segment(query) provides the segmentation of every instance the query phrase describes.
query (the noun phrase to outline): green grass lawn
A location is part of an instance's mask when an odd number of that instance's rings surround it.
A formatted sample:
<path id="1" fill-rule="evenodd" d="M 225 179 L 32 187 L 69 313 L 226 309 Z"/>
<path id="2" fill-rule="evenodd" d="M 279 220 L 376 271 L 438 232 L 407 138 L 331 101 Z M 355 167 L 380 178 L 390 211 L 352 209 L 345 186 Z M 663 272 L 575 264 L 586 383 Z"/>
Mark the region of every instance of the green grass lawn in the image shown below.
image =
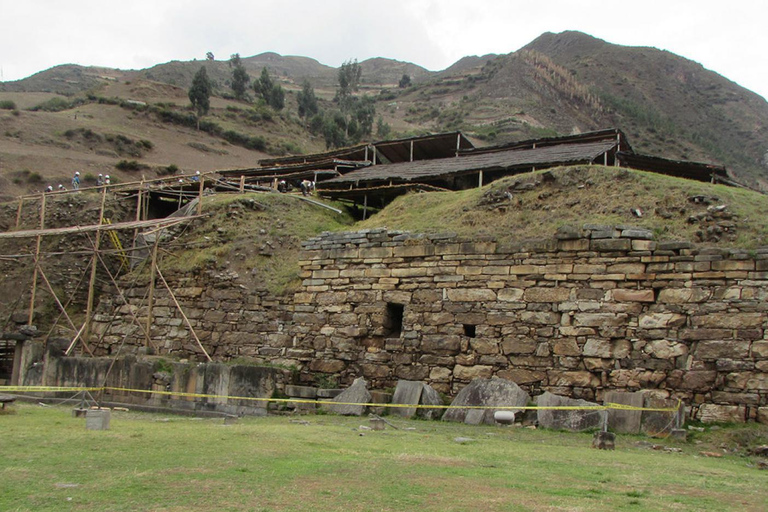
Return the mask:
<path id="1" fill-rule="evenodd" d="M 244 418 L 226 427 L 221 420 L 113 411 L 110 431 L 86 431 L 85 420 L 71 417 L 71 408 L 18 404 L 15 413 L 0 415 L 0 510 L 119 510 L 390 511 L 399 510 L 458 511 L 472 510 L 493 511 L 725 510 L 768 511 L 768 472 L 749 467 L 750 459 L 735 455 L 707 459 L 699 454 L 710 441 L 675 443 L 636 436 L 618 436 L 616 451 L 591 450 L 591 436 L 511 427 L 470 426 L 439 422 L 389 420 L 401 428 L 381 431 L 358 430 L 369 420 L 325 415 L 300 417 L 309 424 L 296 423 L 297 417 Z M 643 440 L 684 449 L 681 453 L 653 450 L 639 445 Z M 473 441 L 460 445 L 456 437 L 470 437 Z"/>

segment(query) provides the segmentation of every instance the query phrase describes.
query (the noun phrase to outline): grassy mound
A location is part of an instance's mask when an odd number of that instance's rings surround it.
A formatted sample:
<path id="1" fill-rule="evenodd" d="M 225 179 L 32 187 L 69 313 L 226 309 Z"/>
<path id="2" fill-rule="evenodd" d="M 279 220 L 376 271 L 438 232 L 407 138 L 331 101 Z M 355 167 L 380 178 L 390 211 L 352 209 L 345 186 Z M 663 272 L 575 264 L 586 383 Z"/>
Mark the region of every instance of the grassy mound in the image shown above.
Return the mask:
<path id="1" fill-rule="evenodd" d="M 371 218 L 356 225 L 359 229 L 383 226 L 393 229 L 430 233 L 439 232 L 453 232 L 466 236 L 489 235 L 503 242 L 553 235 L 558 227 L 565 225 L 580 227 L 586 224 L 630 225 L 652 230 L 658 240 L 684 240 L 726 247 L 737 247 L 749 249 L 768 244 L 768 228 L 764 220 L 768 214 L 768 197 L 752 191 L 670 177 L 646 172 L 600 166 L 564 167 L 501 179 L 485 187 L 456 192 L 415 193 L 402 196 Z"/>

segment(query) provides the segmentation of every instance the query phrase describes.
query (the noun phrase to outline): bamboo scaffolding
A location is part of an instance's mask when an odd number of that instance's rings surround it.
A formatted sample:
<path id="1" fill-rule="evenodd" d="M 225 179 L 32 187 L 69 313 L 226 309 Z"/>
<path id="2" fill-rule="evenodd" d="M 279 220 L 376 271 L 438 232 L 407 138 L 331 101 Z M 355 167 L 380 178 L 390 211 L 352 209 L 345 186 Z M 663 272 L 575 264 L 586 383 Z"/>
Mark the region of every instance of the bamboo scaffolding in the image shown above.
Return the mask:
<path id="1" fill-rule="evenodd" d="M 98 224 L 83 226 L 72 226 L 60 228 L 56 228 L 32 230 L 25 230 L 0 233 L 0 239 L 17 238 L 25 238 L 83 233 L 101 231 L 108 231 L 139 228 L 150 227 L 159 227 L 164 228 L 201 217 L 194 214 L 193 216 L 168 218 L 138 221 L 121 222 L 107 225 L 105 224 Z"/>
<path id="2" fill-rule="evenodd" d="M 194 329 L 175 296 L 159 268 L 156 265 L 156 271 L 159 278 L 160 278 L 168 292 L 172 300 L 176 306 L 198 345 L 209 362 L 212 362 L 212 359 L 202 344 Z"/>
<path id="3" fill-rule="evenodd" d="M 42 235 L 38 231 L 36 238 L 35 261 L 31 290 L 31 294 L 28 318 L 28 324 L 32 326 L 34 318 L 34 312 L 36 289 L 37 284 L 38 264 Z M 41 201 L 41 206 L 39 227 L 39 231 L 44 231 L 46 200 L 45 195 L 43 195 Z"/>

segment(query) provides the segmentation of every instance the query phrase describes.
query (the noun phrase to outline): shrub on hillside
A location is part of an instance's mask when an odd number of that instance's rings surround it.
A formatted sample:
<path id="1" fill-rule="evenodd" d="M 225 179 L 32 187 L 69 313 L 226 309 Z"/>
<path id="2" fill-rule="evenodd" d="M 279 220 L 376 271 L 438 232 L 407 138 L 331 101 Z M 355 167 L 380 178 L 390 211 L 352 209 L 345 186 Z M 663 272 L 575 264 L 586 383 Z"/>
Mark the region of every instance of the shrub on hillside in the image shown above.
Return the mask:
<path id="1" fill-rule="evenodd" d="M 10 100 L 0 100 L 0 109 L 7 110 L 16 110 L 16 103 Z"/>
<path id="2" fill-rule="evenodd" d="M 143 168 L 146 168 L 146 166 L 134 160 L 120 160 L 115 166 L 118 170 L 125 171 L 137 171 Z"/>
<path id="3" fill-rule="evenodd" d="M 82 98 L 77 98 L 70 100 L 56 96 L 29 109 L 32 111 L 36 111 L 57 112 L 77 107 L 86 103 L 86 99 Z"/>
<path id="4" fill-rule="evenodd" d="M 171 164 L 167 166 L 159 168 L 158 170 L 158 174 L 163 175 L 174 175 L 178 173 L 179 169 L 179 167 L 175 164 Z"/>

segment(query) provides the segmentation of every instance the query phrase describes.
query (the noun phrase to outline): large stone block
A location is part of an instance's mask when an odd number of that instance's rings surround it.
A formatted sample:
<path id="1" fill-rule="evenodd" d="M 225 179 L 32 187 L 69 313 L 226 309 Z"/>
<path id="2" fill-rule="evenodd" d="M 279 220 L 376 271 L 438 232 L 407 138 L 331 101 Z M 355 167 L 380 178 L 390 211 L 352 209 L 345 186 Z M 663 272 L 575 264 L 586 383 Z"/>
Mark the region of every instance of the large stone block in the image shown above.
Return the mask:
<path id="1" fill-rule="evenodd" d="M 509 369 L 505 370 L 501 370 L 497 372 L 497 377 L 514 382 L 517 384 L 530 384 L 545 381 L 547 377 L 546 372 L 538 370 L 516 369 Z"/>
<path id="2" fill-rule="evenodd" d="M 665 329 L 682 327 L 686 321 L 686 316 L 678 313 L 659 313 L 655 312 L 641 315 L 639 318 L 639 327 L 643 329 Z"/>
<path id="3" fill-rule="evenodd" d="M 621 326 L 627 324 L 629 317 L 625 314 L 603 313 L 576 313 L 573 317 L 574 325 L 577 326 L 592 327 L 615 326 Z"/>
<path id="4" fill-rule="evenodd" d="M 658 303 L 664 303 L 679 304 L 692 302 L 697 303 L 707 301 L 711 296 L 711 291 L 703 288 L 671 288 L 667 289 L 664 289 L 659 292 Z"/>
<path id="5" fill-rule="evenodd" d="M 643 352 L 653 357 L 660 359 L 670 359 L 688 354 L 688 346 L 684 344 L 664 339 L 660 339 L 658 340 L 652 340 L 647 343 L 643 349 Z"/>
<path id="6" fill-rule="evenodd" d="M 585 344 L 583 348 L 583 355 L 589 357 L 595 357 L 613 359 L 622 359 L 628 357 L 631 350 L 631 344 L 628 340 L 618 339 L 612 340 L 608 339 L 590 338 Z"/>
<path id="7" fill-rule="evenodd" d="M 655 301 L 654 293 L 653 290 L 641 290 L 619 289 L 611 290 L 611 299 L 618 302 L 647 302 L 651 303 Z"/>
<path id="8" fill-rule="evenodd" d="M 457 364 L 454 368 L 453 372 L 454 378 L 467 381 L 475 379 L 486 379 L 490 378 L 493 372 L 493 366 L 482 365 L 466 366 Z"/>
<path id="9" fill-rule="evenodd" d="M 482 288 L 455 288 L 447 290 L 447 295 L 449 300 L 455 302 L 469 302 L 492 301 L 496 301 L 496 294 L 493 290 Z"/>
<path id="10" fill-rule="evenodd" d="M 768 373 L 760 372 L 734 372 L 726 375 L 726 385 L 730 388 L 747 391 L 768 391 Z"/>
<path id="11" fill-rule="evenodd" d="M 459 353 L 461 349 L 461 338 L 457 335 L 424 335 L 421 341 L 421 351 L 427 354 L 442 355 L 455 355 Z"/>
<path id="12" fill-rule="evenodd" d="M 444 409 L 438 406 L 443 405 L 441 396 L 430 386 L 421 382 L 411 381 L 399 380 L 392 398 L 392 404 L 421 406 L 430 406 L 425 408 L 409 407 L 398 407 L 390 409 L 393 414 L 409 418 L 416 416 L 423 417 L 427 419 L 435 419 L 443 414 Z"/>
<path id="13" fill-rule="evenodd" d="M 753 357 L 768 358 L 768 340 L 757 340 L 752 343 L 751 349 Z"/>
<path id="14" fill-rule="evenodd" d="M 702 404 L 699 409 L 698 418 L 702 423 L 743 423 L 746 419 L 746 407 L 742 405 L 728 405 L 706 404 Z"/>
<path id="15" fill-rule="evenodd" d="M 342 361 L 334 359 L 316 359 L 311 362 L 309 366 L 311 371 L 315 372 L 328 373 L 338 373 L 342 371 L 347 365 Z"/>
<path id="16" fill-rule="evenodd" d="M 518 302 L 523 300 L 524 290 L 520 288 L 504 288 L 497 291 L 497 300 L 503 302 Z"/>
<path id="17" fill-rule="evenodd" d="M 514 407 L 522 407 L 527 405 L 530 399 L 529 395 L 513 382 L 495 377 L 490 379 L 476 379 L 462 389 L 456 396 L 451 405 L 452 407 L 471 406 L 485 406 L 490 408 L 484 410 L 474 409 L 450 408 L 443 416 L 443 421 L 454 421 L 472 424 L 494 424 L 494 413 L 498 410 L 511 410 L 509 409 L 494 409 L 494 407 L 513 407 L 511 411 L 519 412 Z"/>
<path id="18" fill-rule="evenodd" d="M 339 404 L 330 405 L 329 410 L 334 413 L 342 415 L 357 416 L 361 416 L 366 409 L 366 405 L 354 405 L 359 404 L 371 403 L 371 395 L 367 388 L 367 383 L 364 378 L 360 377 L 353 381 L 353 384 L 332 400 Z"/>
<path id="19" fill-rule="evenodd" d="M 586 388 L 600 386 L 600 378 L 597 376 L 587 371 L 572 371 L 552 370 L 548 372 L 548 381 L 550 386 L 563 387 L 581 387 Z"/>
<path id="20" fill-rule="evenodd" d="M 618 433 L 623 433 L 636 434 L 640 432 L 642 414 L 641 410 L 611 409 L 607 410 L 608 418 L 608 425 L 611 430 Z M 604 396 L 603 402 L 607 405 L 613 403 L 642 409 L 644 402 L 643 392 L 635 392 L 607 391 Z"/>
<path id="21" fill-rule="evenodd" d="M 716 360 L 722 358 L 747 358 L 750 344 L 749 340 L 703 340 L 699 342 L 693 355 L 698 359 L 705 360 Z"/>
<path id="22" fill-rule="evenodd" d="M 537 343 L 535 340 L 528 338 L 513 338 L 511 339 L 507 339 L 501 343 L 502 350 L 505 355 L 526 354 L 531 354 L 537 349 Z"/>
<path id="23" fill-rule="evenodd" d="M 598 409 L 598 404 L 580 399 L 573 399 L 553 394 L 546 392 L 536 398 L 536 406 L 541 407 L 576 407 L 581 409 L 560 410 L 556 409 L 537 409 L 537 419 L 540 427 L 551 429 L 562 429 L 577 432 L 597 428 L 601 425 L 602 419 L 605 411 Z"/>
<path id="24" fill-rule="evenodd" d="M 527 302 L 561 302 L 569 300 L 572 289 L 560 287 L 549 288 L 536 287 L 525 289 L 524 298 Z"/>
<path id="25" fill-rule="evenodd" d="M 741 329 L 761 327 L 766 318 L 764 313 L 729 313 L 711 313 L 704 315 L 699 315 L 694 317 L 692 322 L 694 326 L 709 328 Z"/>

